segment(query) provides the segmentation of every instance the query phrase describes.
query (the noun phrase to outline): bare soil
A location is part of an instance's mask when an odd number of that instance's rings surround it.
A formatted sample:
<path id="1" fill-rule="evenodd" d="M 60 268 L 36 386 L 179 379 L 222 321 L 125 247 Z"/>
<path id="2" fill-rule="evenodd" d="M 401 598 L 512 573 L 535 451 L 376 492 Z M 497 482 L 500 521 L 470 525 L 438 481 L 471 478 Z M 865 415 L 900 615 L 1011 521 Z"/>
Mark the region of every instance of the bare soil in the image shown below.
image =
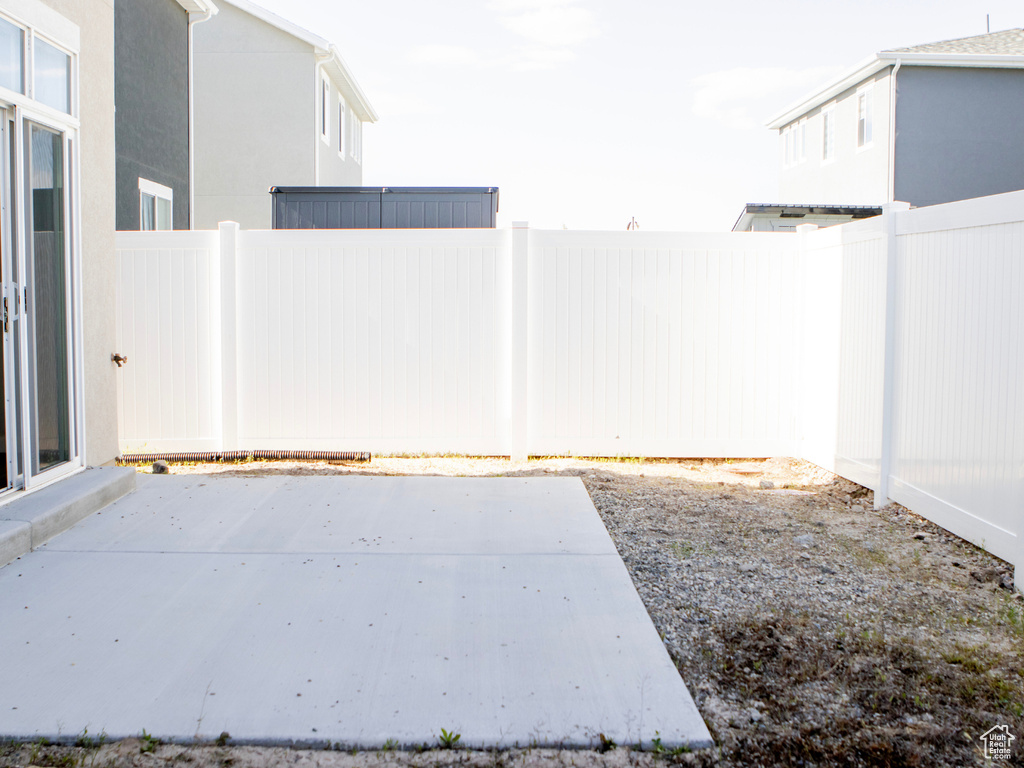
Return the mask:
<path id="1" fill-rule="evenodd" d="M 613 461 L 557 458 L 515 463 L 500 458 L 428 458 L 375 458 L 368 464 L 270 462 L 171 466 L 171 473 L 286 474 L 418 474 L 460 476 L 581 476 L 611 535 L 656 626 L 715 738 L 716 748 L 697 753 L 640 752 L 627 745 L 595 745 L 595 750 L 440 750 L 435 743 L 417 751 L 343 752 L 208 744 L 162 745 L 138 738 L 104 745 L 88 740 L 78 745 L 0 744 L 0 765 L 221 766 L 443 766 L 646 766 L 673 764 L 712 766 L 988 766 L 980 736 L 994 726 L 1006 725 L 1017 738 L 1008 765 L 1024 765 L 1024 599 L 1012 589 L 1012 567 L 893 503 L 875 512 L 871 492 L 809 464 L 791 459 L 729 461 L 685 460 Z"/>

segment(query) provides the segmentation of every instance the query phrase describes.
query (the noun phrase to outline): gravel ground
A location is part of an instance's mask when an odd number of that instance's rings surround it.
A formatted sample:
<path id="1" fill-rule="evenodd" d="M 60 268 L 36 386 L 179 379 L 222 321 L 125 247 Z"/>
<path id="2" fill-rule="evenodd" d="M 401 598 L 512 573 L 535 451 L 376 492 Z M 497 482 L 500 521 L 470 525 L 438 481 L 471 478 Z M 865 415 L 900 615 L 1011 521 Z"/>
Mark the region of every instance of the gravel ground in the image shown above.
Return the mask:
<path id="1" fill-rule="evenodd" d="M 1024 600 L 1012 590 L 1012 567 L 898 506 L 872 510 L 872 493 L 809 464 L 789 459 L 719 461 L 542 459 L 526 462 L 442 457 L 417 459 L 375 458 L 370 464 L 303 464 L 286 462 L 171 466 L 172 473 L 291 474 L 428 474 L 462 476 L 581 476 L 657 627 L 715 738 L 717 747 L 700 753 L 638 753 L 623 746 L 605 751 L 510 750 L 501 752 L 426 750 L 419 752 L 342 753 L 208 745 L 181 747 L 131 740 L 112 745 L 67 747 L 12 744 L 0 748 L 0 765 L 150 765 L 170 762 L 206 766 L 328 765 L 475 766 L 610 766 L 674 764 L 732 766 L 992 766 L 982 753 L 981 733 L 1004 724 L 1017 736 L 1008 765 L 1024 765 Z"/>

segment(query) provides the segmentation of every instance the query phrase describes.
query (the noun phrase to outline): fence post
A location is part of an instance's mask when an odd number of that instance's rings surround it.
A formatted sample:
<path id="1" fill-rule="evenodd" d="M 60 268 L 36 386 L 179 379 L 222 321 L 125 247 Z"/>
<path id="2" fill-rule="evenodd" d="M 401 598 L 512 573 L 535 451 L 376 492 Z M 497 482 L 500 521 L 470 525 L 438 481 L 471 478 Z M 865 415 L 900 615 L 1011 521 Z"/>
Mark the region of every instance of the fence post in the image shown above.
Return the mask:
<path id="1" fill-rule="evenodd" d="M 528 457 L 528 292 L 529 228 L 528 222 L 517 221 L 512 223 L 512 284 L 511 317 L 511 461 L 525 461 Z"/>
<path id="2" fill-rule="evenodd" d="M 910 203 L 896 201 L 882 205 L 882 224 L 885 235 L 886 271 L 885 275 L 885 310 L 881 422 L 879 476 L 878 484 L 874 496 L 874 508 L 879 510 L 889 502 L 893 421 L 896 326 L 896 316 L 898 297 L 897 219 L 899 214 L 910 209 Z"/>
<path id="3" fill-rule="evenodd" d="M 239 224 L 235 222 L 221 222 L 219 226 L 220 292 L 221 406 L 221 451 L 232 451 L 238 449 L 238 413 L 236 311 L 236 256 L 239 228 Z"/>

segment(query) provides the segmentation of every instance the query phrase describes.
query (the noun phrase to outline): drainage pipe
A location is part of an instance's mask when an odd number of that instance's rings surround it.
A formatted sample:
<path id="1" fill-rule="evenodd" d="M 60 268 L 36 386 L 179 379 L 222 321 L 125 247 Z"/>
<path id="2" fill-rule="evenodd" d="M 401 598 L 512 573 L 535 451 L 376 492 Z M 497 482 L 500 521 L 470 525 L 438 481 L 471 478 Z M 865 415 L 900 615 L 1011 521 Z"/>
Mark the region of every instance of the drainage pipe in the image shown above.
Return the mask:
<path id="1" fill-rule="evenodd" d="M 325 461 L 349 461 L 370 462 L 371 452 L 320 451 L 298 450 L 258 450 L 246 451 L 233 451 L 178 452 L 135 454 L 123 454 L 116 459 L 117 465 L 130 465 L 149 464 L 159 460 L 172 463 L 198 463 L 258 460 Z"/>

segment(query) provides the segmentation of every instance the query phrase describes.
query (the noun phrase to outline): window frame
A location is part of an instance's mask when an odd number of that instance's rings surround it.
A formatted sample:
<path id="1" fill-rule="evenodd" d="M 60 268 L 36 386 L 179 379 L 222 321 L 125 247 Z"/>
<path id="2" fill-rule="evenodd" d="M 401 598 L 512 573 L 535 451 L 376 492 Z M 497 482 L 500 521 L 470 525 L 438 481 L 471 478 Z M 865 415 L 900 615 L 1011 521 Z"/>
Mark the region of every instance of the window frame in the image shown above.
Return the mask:
<path id="1" fill-rule="evenodd" d="M 331 92 L 330 79 L 326 74 L 322 74 L 321 79 L 320 108 L 321 116 L 320 137 L 326 144 L 330 145 L 331 140 L 330 129 L 330 116 Z"/>
<path id="2" fill-rule="evenodd" d="M 821 161 L 822 165 L 833 163 L 836 158 L 836 103 L 832 102 L 821 109 L 822 121 L 822 142 Z"/>
<path id="3" fill-rule="evenodd" d="M 357 163 L 361 164 L 362 158 L 362 122 L 354 111 L 350 111 L 350 121 L 349 128 L 351 148 L 351 156 Z"/>
<path id="4" fill-rule="evenodd" d="M 79 76 L 78 31 L 76 26 L 68 24 L 71 29 L 65 28 L 50 16 L 48 7 L 44 18 L 35 7 L 30 6 L 23 9 L 31 18 L 20 18 L 4 9 L 0 11 L 0 18 L 22 31 L 21 69 L 21 91 L 15 91 L 0 85 L 0 100 L 12 106 L 17 106 L 50 121 L 75 130 L 79 130 Z M 68 111 L 64 112 L 36 99 L 35 64 L 36 41 L 42 41 L 68 57 Z M 40 27 L 46 27 L 46 31 L 41 31 Z"/>
<path id="5" fill-rule="evenodd" d="M 344 160 L 346 156 L 347 147 L 346 142 L 349 133 L 346 129 L 347 115 L 347 106 L 344 98 L 339 91 L 338 112 L 338 139 L 339 137 L 338 152 L 339 156 Z"/>
<path id="6" fill-rule="evenodd" d="M 153 181 L 139 177 L 138 181 L 139 197 L 139 231 L 166 231 L 173 230 L 173 189 Z M 144 217 L 143 213 L 145 199 L 148 195 L 156 201 L 165 200 L 169 205 L 168 226 L 165 230 L 159 227 L 159 214 L 156 202 L 154 202 L 154 229 L 143 229 Z"/>
<path id="7" fill-rule="evenodd" d="M 856 115 L 856 145 L 858 150 L 863 150 L 872 147 L 874 134 L 873 127 L 874 120 L 873 107 L 873 89 L 872 84 L 858 89 L 855 95 Z M 862 105 L 866 106 L 863 112 L 867 115 L 862 116 Z"/>

